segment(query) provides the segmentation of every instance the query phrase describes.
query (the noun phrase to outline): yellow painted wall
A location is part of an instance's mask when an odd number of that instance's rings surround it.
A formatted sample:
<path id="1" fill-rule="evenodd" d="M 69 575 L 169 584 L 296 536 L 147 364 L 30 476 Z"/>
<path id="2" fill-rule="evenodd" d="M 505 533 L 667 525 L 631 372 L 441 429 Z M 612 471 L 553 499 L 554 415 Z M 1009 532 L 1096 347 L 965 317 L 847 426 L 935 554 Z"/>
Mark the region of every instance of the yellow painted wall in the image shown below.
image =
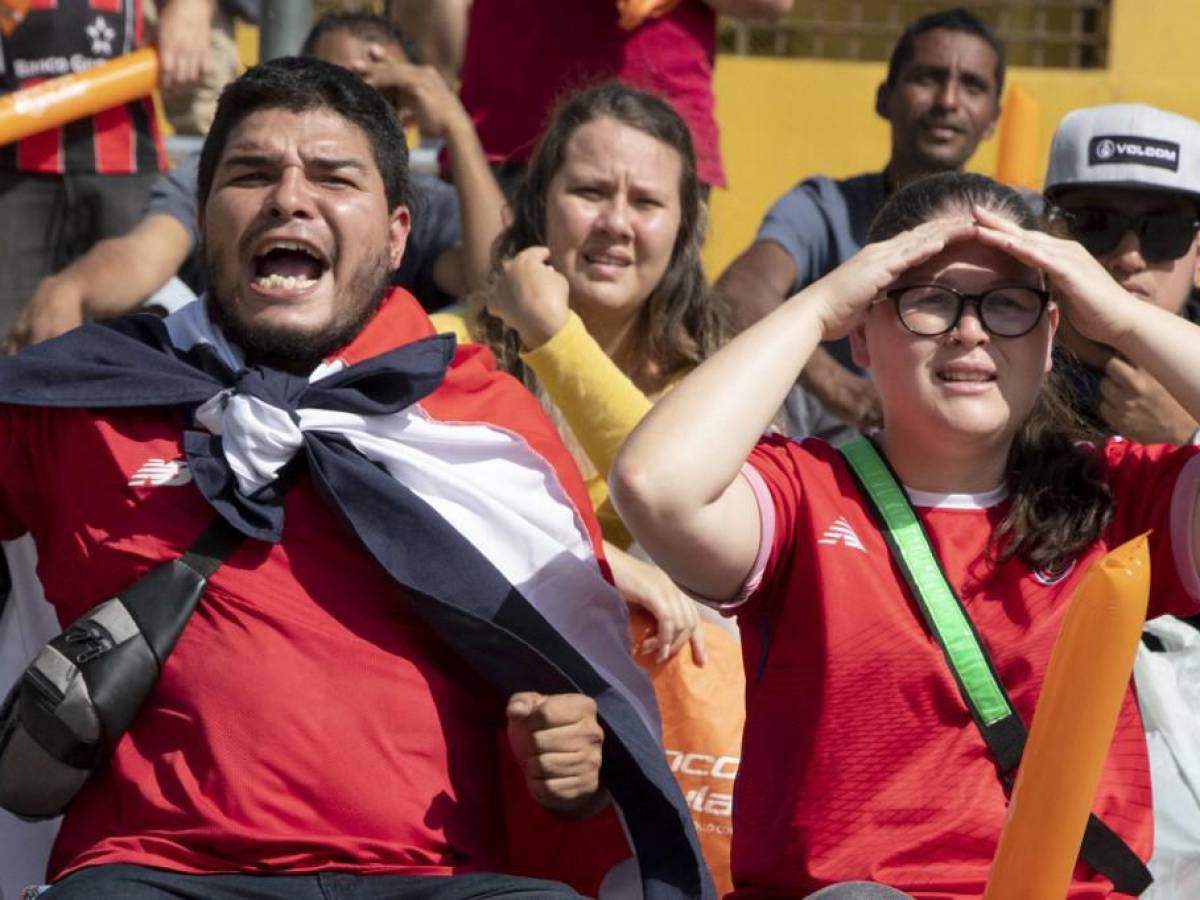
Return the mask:
<path id="1" fill-rule="evenodd" d="M 715 88 L 729 190 L 713 192 L 711 230 L 704 260 L 710 276 L 715 276 L 752 241 L 761 217 L 772 201 L 803 177 L 817 173 L 841 177 L 881 168 L 888 159 L 888 125 L 873 114 L 874 91 L 885 74 L 885 64 L 722 56 L 717 63 Z M 1195 0 L 1114 0 L 1108 70 L 1083 70 L 1010 68 L 1008 82 L 1022 85 L 1038 103 L 1038 158 L 1044 163 L 1053 131 L 1060 118 L 1072 108 L 1115 102 L 1146 102 L 1200 119 L 1200 76 L 1195 57 L 1200 45 L 1200 3 Z M 968 168 L 989 174 L 996 172 L 996 139 L 983 144 Z"/>

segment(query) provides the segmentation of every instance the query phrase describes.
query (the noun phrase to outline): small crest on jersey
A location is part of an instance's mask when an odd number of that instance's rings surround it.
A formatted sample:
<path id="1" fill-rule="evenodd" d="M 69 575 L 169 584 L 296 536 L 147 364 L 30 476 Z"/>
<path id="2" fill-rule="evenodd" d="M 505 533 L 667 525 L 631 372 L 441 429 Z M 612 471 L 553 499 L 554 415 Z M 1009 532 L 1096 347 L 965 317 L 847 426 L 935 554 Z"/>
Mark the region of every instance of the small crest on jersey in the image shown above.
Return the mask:
<path id="1" fill-rule="evenodd" d="M 1064 580 L 1073 570 L 1076 564 L 1076 560 L 1072 560 L 1057 569 L 1050 569 L 1046 567 L 1039 567 L 1033 571 L 1033 576 L 1036 581 L 1044 586 L 1052 586 L 1057 584 Z"/>
<path id="2" fill-rule="evenodd" d="M 94 21 L 85 28 L 86 33 L 91 42 L 92 56 L 114 56 L 113 42 L 116 37 L 116 32 L 102 15 L 97 15 Z"/>

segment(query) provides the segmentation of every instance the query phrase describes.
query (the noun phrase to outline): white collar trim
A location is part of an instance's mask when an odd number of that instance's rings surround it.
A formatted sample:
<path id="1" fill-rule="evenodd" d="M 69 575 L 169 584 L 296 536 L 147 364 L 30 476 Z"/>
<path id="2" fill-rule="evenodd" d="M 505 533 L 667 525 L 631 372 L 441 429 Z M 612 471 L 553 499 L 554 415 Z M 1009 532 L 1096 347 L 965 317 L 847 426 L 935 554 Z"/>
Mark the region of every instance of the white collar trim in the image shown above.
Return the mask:
<path id="1" fill-rule="evenodd" d="M 986 509 L 1002 503 L 1008 495 L 1006 486 L 1002 485 L 989 491 L 980 493 L 940 493 L 917 490 L 906 486 L 904 488 L 911 504 L 916 507 L 939 509 Z"/>

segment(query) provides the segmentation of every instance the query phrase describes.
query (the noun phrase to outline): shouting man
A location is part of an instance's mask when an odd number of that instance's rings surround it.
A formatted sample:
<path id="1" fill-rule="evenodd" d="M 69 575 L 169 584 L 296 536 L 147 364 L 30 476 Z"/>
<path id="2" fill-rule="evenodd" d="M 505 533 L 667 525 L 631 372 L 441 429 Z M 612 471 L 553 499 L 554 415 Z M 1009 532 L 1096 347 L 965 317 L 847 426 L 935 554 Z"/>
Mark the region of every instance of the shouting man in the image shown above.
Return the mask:
<path id="1" fill-rule="evenodd" d="M 40 654 L 0 727 L 0 793 L 35 805 L 42 775 L 24 764 L 19 785 L 5 784 L 7 758 L 50 760 L 45 771 L 94 766 L 69 805 L 50 863 L 48 900 L 83 898 L 386 896 L 390 898 L 569 897 L 596 891 L 607 867 L 597 864 L 571 883 L 523 877 L 548 860 L 518 860 L 517 839 L 544 828 L 547 849 L 573 828 L 588 830 L 588 847 L 571 861 L 618 861 L 629 849 L 606 856 L 620 813 L 635 854 L 635 873 L 648 899 L 711 896 L 687 813 L 656 741 L 652 694 L 628 654 L 624 605 L 607 581 L 584 484 L 534 398 L 494 368 L 486 352 L 437 335 L 414 298 L 387 284 L 405 249 L 410 188 L 403 134 L 385 99 L 346 69 L 311 59 L 283 59 L 253 69 L 224 91 L 200 161 L 198 197 L 210 293 L 165 320 L 144 316 L 84 327 L 7 360 L 0 374 L 4 442 L 0 454 L 0 537 L 34 534 L 46 594 L 69 633 Z M 98 688 L 96 659 L 119 658 L 141 630 L 162 672 L 122 735 L 104 705 L 131 706 L 123 680 Z M 184 604 L 172 582 L 138 612 L 131 597 L 165 566 L 188 581 L 178 563 L 209 578 L 175 645 L 151 637 L 159 615 Z M 103 760 L 83 763 L 76 726 L 85 694 L 97 711 Z M 24 699 L 40 689 L 35 716 Z"/>

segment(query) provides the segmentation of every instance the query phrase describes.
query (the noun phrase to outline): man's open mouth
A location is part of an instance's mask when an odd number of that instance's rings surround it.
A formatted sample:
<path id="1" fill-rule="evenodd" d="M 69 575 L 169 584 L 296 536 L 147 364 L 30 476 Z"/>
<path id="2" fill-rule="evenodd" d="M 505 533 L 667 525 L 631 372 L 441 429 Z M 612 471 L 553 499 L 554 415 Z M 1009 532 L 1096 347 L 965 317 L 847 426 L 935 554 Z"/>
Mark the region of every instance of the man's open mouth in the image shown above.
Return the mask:
<path id="1" fill-rule="evenodd" d="M 260 290 L 302 291 L 314 286 L 330 265 L 324 254 L 318 249 L 304 242 L 293 240 L 276 239 L 265 242 L 258 248 L 251 261 L 251 286 Z"/>

